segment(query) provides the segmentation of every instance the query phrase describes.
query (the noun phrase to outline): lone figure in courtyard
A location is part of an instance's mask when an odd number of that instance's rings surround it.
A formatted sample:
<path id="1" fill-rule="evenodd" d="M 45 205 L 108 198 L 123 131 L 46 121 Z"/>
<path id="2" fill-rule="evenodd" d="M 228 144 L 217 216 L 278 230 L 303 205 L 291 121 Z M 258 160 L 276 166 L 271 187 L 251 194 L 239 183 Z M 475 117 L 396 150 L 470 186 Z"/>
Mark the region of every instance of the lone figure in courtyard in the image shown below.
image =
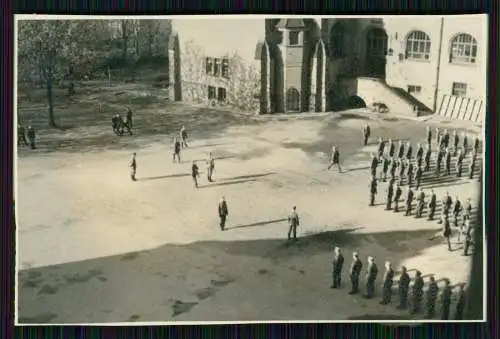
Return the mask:
<path id="1" fill-rule="evenodd" d="M 289 228 L 288 233 L 288 240 L 291 240 L 292 234 L 293 232 L 293 240 L 297 240 L 297 228 L 300 224 L 299 219 L 299 217 L 296 211 L 296 206 L 293 206 L 292 211 L 288 217 Z"/>
<path id="2" fill-rule="evenodd" d="M 334 146 L 332 148 L 332 152 L 330 161 L 330 165 L 328 166 L 328 170 L 335 165 L 337 165 L 339 173 L 342 173 L 342 171 L 340 163 L 340 156 L 339 152 L 338 147 Z"/>
<path id="3" fill-rule="evenodd" d="M 227 203 L 225 199 L 225 197 L 222 197 L 219 202 L 218 207 L 218 212 L 220 223 L 219 222 L 221 230 L 222 231 L 224 231 L 225 227 L 226 219 L 228 215 L 228 208 Z"/>
<path id="4" fill-rule="evenodd" d="M 212 177 L 215 166 L 215 162 L 214 157 L 212 151 L 211 153 L 210 151 L 209 156 L 206 162 L 207 178 L 208 182 L 213 182 L 213 181 Z"/>
<path id="5" fill-rule="evenodd" d="M 137 167 L 136 154 L 134 151 L 133 156 L 130 164 L 131 172 L 131 179 L 132 181 L 136 181 L 136 173 Z"/>
<path id="6" fill-rule="evenodd" d="M 180 133 L 181 140 L 182 142 L 182 146 L 183 148 L 187 148 L 188 146 L 188 134 L 184 126 L 182 126 Z"/>
<path id="7" fill-rule="evenodd" d="M 198 188 L 198 183 L 197 179 L 199 176 L 199 169 L 197 164 L 196 161 L 193 161 L 191 171 L 193 181 L 196 188 Z"/>
<path id="8" fill-rule="evenodd" d="M 368 141 L 371 134 L 371 130 L 369 125 L 367 124 L 366 123 L 363 127 L 363 140 L 365 147 L 368 143 Z"/>

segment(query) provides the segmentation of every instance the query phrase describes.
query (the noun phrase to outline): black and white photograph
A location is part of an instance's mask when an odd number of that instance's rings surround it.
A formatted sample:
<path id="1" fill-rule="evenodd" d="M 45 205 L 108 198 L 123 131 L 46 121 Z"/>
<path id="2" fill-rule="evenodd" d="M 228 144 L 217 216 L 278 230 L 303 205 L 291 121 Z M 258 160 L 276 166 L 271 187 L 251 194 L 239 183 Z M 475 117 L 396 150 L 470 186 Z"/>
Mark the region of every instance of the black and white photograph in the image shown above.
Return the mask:
<path id="1" fill-rule="evenodd" d="M 403 322 L 482 321 L 486 318 L 486 262 L 482 202 L 484 155 L 484 124 L 487 111 L 488 15 L 298 16 L 260 15 L 152 16 L 87 16 L 15 15 L 15 116 L 16 316 L 16 325 L 85 324 L 197 324 L 257 322 Z M 470 312 L 472 302 L 481 303 L 480 311 Z"/>

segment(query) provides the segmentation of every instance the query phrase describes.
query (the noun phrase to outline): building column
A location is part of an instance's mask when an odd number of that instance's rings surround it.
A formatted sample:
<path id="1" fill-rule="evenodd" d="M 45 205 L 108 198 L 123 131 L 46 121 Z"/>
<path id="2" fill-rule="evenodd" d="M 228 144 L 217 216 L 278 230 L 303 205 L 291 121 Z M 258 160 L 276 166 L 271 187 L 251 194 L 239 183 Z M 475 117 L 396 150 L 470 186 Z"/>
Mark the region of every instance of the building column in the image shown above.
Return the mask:
<path id="1" fill-rule="evenodd" d="M 327 60 L 326 55 L 325 46 L 322 40 L 319 41 L 319 45 L 321 56 L 321 67 L 319 92 L 320 93 L 316 94 L 320 96 L 320 104 L 319 111 L 322 112 L 326 111 L 326 58 Z"/>

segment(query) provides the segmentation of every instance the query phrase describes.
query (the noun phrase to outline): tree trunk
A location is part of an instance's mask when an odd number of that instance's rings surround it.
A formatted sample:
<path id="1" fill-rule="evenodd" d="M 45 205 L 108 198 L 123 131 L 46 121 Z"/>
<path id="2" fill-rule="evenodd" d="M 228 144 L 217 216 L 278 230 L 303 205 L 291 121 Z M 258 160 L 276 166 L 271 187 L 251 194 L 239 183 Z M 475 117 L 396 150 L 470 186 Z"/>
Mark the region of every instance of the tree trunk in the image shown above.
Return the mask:
<path id="1" fill-rule="evenodd" d="M 152 56 L 152 52 L 153 38 L 151 30 L 149 33 L 148 31 L 148 57 L 151 58 Z"/>
<path id="2" fill-rule="evenodd" d="M 122 21 L 122 45 L 123 43 L 122 56 L 123 60 L 127 60 L 128 41 L 128 26 L 126 22 L 124 21 Z"/>
<path id="3" fill-rule="evenodd" d="M 49 126 L 52 127 L 57 127 L 55 121 L 54 117 L 53 104 L 53 93 L 52 88 L 53 76 L 53 72 L 51 67 L 50 66 L 47 70 L 46 86 L 47 92 L 48 108 Z"/>

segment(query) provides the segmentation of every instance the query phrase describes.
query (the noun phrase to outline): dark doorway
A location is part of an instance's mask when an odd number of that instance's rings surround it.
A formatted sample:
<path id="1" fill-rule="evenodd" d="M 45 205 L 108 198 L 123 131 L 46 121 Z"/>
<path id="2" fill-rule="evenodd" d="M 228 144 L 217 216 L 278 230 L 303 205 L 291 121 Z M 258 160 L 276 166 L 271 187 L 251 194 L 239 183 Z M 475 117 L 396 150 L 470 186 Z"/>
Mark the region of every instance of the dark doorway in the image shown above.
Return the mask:
<path id="1" fill-rule="evenodd" d="M 365 72 L 366 76 L 378 78 L 385 79 L 386 66 L 387 44 L 387 40 L 388 40 L 386 32 L 381 28 L 372 28 L 367 32 L 366 39 L 366 63 Z"/>
<path id="2" fill-rule="evenodd" d="M 363 99 L 357 96 L 352 96 L 347 99 L 346 107 L 350 109 L 361 108 L 365 108 L 367 107 L 366 104 Z"/>

